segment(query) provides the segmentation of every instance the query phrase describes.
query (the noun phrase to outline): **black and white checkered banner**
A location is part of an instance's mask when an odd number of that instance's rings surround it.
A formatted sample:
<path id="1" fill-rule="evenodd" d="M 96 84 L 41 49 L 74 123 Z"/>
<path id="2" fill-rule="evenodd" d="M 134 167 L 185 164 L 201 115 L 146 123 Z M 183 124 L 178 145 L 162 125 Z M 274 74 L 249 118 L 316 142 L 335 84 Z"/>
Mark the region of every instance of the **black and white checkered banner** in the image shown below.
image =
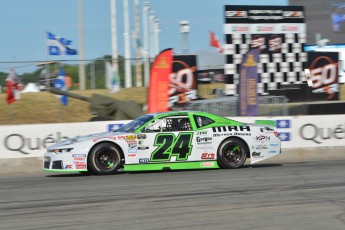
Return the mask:
<path id="1" fill-rule="evenodd" d="M 226 5 L 224 14 L 225 18 L 224 31 L 226 43 L 224 46 L 224 53 L 226 57 L 225 71 L 226 81 L 226 86 L 225 93 L 228 95 L 238 95 L 239 70 L 241 62 L 245 53 L 250 49 L 255 48 L 260 50 L 260 61 L 258 64 L 258 82 L 257 89 L 259 94 L 263 95 L 267 94 L 267 90 L 280 89 L 281 85 L 300 84 L 306 81 L 303 67 L 307 60 L 306 53 L 303 52 L 303 46 L 306 40 L 306 29 L 304 21 L 304 11 L 303 7 L 297 6 L 230 6 Z"/>

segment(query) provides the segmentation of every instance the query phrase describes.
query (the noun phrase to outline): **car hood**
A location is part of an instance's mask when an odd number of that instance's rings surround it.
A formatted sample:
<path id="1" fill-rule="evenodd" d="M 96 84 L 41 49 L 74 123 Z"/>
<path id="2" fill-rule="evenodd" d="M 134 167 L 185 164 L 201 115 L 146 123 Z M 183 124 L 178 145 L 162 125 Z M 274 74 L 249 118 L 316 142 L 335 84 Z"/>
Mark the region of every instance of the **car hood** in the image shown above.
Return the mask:
<path id="1" fill-rule="evenodd" d="M 105 137 L 115 137 L 121 135 L 127 134 L 129 133 L 117 132 L 100 132 L 102 133 L 89 134 L 91 135 L 76 136 L 67 140 L 64 140 L 48 147 L 48 149 L 52 149 L 61 147 L 74 144 L 75 143 L 80 142 L 97 139 Z"/>

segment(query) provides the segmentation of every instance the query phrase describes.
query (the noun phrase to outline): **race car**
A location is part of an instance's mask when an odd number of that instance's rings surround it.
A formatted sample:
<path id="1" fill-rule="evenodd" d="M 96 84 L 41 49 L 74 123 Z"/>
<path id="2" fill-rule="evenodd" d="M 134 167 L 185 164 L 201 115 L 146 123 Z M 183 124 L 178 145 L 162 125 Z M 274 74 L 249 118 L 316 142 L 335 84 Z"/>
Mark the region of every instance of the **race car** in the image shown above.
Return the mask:
<path id="1" fill-rule="evenodd" d="M 78 136 L 61 142 L 48 147 L 44 156 L 43 169 L 50 171 L 66 172 L 81 171 L 88 171 L 95 174 L 114 174 L 120 169 L 127 171 L 162 170 L 201 169 L 219 168 L 230 169 L 240 168 L 245 162 L 247 158 L 251 158 L 251 164 L 281 154 L 281 143 L 275 125 L 275 121 L 269 120 L 257 120 L 254 124 L 244 123 L 205 112 L 195 111 L 173 111 L 169 112 L 146 114 L 113 131 L 83 136 Z"/>

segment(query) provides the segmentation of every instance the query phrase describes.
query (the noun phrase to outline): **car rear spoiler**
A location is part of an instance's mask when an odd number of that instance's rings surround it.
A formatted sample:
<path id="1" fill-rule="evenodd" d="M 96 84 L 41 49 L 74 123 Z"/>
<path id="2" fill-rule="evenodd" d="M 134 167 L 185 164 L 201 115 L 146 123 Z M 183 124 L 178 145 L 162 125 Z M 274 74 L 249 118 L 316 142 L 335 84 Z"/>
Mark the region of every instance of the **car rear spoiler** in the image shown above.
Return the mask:
<path id="1" fill-rule="evenodd" d="M 270 125 L 274 127 L 276 127 L 276 121 L 274 120 L 257 120 L 256 119 L 255 124 L 264 125 Z"/>

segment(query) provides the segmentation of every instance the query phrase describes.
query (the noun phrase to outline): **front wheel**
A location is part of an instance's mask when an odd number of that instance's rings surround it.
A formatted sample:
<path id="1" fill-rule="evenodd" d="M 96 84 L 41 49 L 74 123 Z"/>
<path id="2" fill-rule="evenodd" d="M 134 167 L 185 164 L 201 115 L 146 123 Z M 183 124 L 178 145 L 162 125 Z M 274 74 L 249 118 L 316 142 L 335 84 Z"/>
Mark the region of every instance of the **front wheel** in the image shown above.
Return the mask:
<path id="1" fill-rule="evenodd" d="M 231 168 L 238 168 L 242 166 L 245 163 L 248 150 L 248 149 L 244 142 L 238 139 L 232 138 L 230 138 L 221 143 L 219 147 L 217 154 L 217 159 L 218 165 L 222 168 L 228 169 Z"/>
<path id="2" fill-rule="evenodd" d="M 121 167 L 121 156 L 120 152 L 117 147 L 110 143 L 103 143 L 98 145 L 92 149 L 88 158 L 88 166 L 90 171 L 96 174 L 102 175 L 106 175 L 113 174 Z"/>

